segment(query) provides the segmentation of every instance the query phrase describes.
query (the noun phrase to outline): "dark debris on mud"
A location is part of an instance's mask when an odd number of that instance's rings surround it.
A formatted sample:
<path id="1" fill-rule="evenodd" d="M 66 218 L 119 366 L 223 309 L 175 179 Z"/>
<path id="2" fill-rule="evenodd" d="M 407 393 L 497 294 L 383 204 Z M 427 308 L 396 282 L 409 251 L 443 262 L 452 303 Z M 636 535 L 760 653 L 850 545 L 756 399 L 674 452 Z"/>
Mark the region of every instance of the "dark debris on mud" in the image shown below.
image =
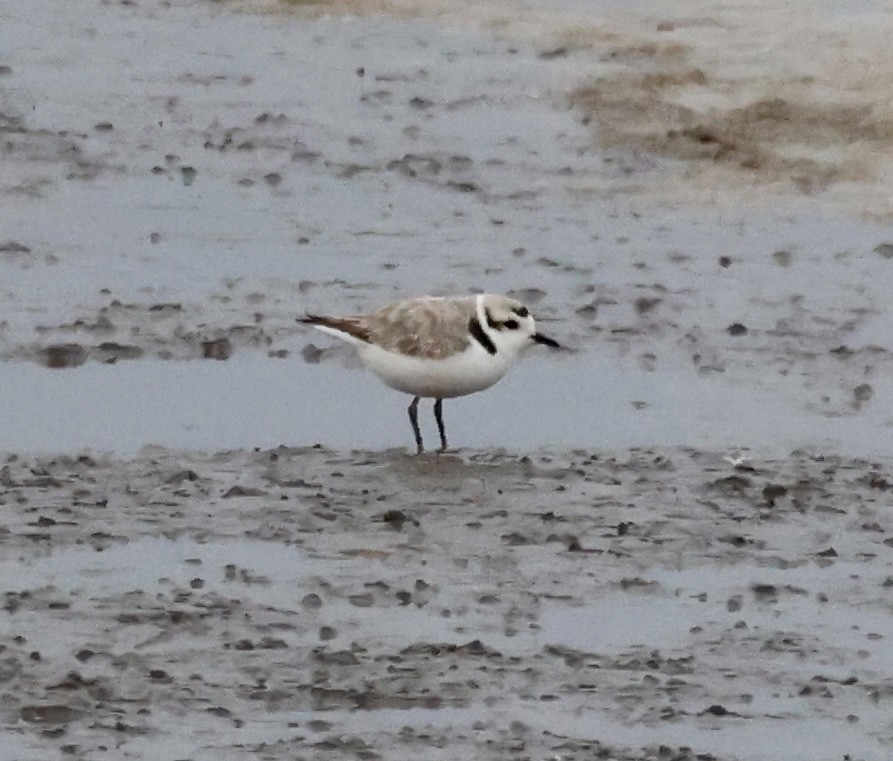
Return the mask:
<path id="1" fill-rule="evenodd" d="M 867 727 L 893 696 L 893 682 L 876 668 L 874 650 L 887 650 L 886 632 L 871 630 L 842 642 L 829 614 L 810 630 L 798 625 L 798 607 L 838 610 L 848 628 L 852 612 L 887 604 L 893 539 L 890 466 L 868 461 L 796 453 L 782 460 L 730 463 L 715 454 L 688 450 L 546 453 L 523 457 L 482 452 L 432 456 L 284 448 L 202 454 L 149 448 L 130 459 L 85 454 L 48 457 L 7 454 L 0 469 L 0 562 L 5 571 L 0 649 L 0 721 L 24 749 L 64 744 L 71 758 L 99 758 L 111 747 L 135 757 L 159 748 L 190 748 L 187 757 L 342 758 L 489 758 L 732 759 L 707 741 L 724 725 L 798 723 L 811 714 L 845 727 L 864 716 Z M 601 604 L 600 617 L 617 616 L 620 635 L 573 633 L 575 616 Z M 662 742 L 662 728 L 673 724 L 690 732 L 688 746 Z M 654 605 L 654 626 L 635 624 L 635 609 Z"/>

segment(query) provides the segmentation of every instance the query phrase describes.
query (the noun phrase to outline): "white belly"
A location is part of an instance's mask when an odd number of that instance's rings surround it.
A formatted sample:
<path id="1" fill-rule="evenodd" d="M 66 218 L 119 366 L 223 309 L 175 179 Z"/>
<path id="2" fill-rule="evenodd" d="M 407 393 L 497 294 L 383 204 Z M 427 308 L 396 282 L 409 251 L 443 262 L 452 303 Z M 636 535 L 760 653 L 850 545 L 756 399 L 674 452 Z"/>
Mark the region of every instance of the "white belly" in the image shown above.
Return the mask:
<path id="1" fill-rule="evenodd" d="M 406 356 L 383 350 L 376 346 L 368 344 L 357 346 L 359 359 L 389 387 L 414 396 L 438 398 L 449 398 L 470 394 L 487 388 L 503 377 L 511 363 L 500 354 L 490 355 L 477 342 L 472 342 L 465 351 L 447 358 L 437 360 Z"/>

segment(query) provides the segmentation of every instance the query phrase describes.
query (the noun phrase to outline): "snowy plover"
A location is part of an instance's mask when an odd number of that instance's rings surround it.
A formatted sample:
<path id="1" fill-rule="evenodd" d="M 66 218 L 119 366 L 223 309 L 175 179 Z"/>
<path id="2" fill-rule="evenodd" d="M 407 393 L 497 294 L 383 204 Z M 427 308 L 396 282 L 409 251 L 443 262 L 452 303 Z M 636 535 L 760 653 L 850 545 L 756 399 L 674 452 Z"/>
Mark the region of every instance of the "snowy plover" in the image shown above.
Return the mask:
<path id="1" fill-rule="evenodd" d="M 448 448 L 442 413 L 442 399 L 470 394 L 485 389 L 499 381 L 521 352 L 535 343 L 560 348 L 558 342 L 537 332 L 534 320 L 526 306 L 515 300 L 501 295 L 483 294 L 474 296 L 442 297 L 421 297 L 395 303 L 366 315 L 329 317 L 309 314 L 297 321 L 312 325 L 353 345 L 361 362 L 388 386 L 413 396 L 408 411 L 419 454 L 425 451 L 418 423 L 418 404 L 421 397 L 435 398 L 434 411 L 439 433 L 442 451 Z"/>

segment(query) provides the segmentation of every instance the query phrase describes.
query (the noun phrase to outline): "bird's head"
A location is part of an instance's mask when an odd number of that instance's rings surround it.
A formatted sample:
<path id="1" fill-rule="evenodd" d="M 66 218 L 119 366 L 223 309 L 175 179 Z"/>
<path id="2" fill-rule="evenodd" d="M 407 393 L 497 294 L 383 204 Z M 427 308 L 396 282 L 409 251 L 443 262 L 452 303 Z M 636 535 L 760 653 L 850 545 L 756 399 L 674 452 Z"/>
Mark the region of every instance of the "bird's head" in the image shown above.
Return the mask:
<path id="1" fill-rule="evenodd" d="M 536 343 L 555 348 L 561 348 L 558 342 L 537 331 L 535 321 L 528 308 L 519 301 L 502 295 L 483 294 L 476 297 L 476 310 L 478 322 L 497 350 L 511 357 L 518 354 Z"/>

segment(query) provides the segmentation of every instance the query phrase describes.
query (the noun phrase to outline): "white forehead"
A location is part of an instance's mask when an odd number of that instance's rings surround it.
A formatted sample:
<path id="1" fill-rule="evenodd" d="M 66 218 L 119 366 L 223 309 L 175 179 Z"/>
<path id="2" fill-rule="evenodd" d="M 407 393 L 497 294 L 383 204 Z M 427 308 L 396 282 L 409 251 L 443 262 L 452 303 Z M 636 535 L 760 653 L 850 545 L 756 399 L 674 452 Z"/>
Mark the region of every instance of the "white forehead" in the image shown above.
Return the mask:
<path id="1" fill-rule="evenodd" d="M 482 298 L 484 306 L 495 315 L 508 315 L 523 306 L 521 303 L 514 299 L 505 296 L 492 294 L 485 294 Z"/>

